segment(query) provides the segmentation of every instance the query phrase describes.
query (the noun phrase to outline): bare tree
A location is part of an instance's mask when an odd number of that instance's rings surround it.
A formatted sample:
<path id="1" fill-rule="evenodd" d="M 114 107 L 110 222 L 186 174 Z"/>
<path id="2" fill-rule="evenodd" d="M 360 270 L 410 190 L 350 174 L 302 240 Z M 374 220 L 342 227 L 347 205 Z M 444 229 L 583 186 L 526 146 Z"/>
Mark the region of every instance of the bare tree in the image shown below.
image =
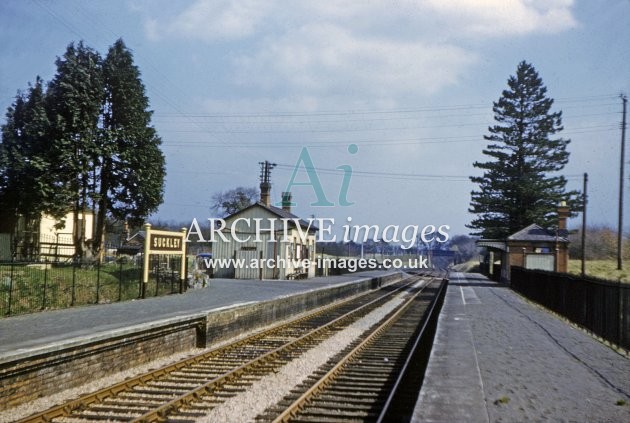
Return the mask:
<path id="1" fill-rule="evenodd" d="M 259 191 L 253 187 L 243 187 L 242 186 L 226 191 L 221 191 L 213 195 L 211 199 L 212 201 L 211 210 L 223 216 L 227 216 L 235 213 L 255 203 L 259 195 Z"/>

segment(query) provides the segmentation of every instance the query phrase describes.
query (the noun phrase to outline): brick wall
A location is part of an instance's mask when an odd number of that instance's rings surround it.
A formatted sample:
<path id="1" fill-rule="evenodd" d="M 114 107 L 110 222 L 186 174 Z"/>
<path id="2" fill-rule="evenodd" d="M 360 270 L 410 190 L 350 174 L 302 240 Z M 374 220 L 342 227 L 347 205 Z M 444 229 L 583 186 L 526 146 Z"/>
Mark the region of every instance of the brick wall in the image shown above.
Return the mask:
<path id="1" fill-rule="evenodd" d="M 312 292 L 305 293 L 252 305 L 246 305 L 228 310 L 208 314 L 208 325 L 206 333 L 208 344 L 228 339 L 250 330 L 277 322 L 330 303 L 337 300 L 343 299 L 397 280 L 401 280 L 402 274 L 398 272 L 378 278 L 373 278 L 357 283 L 348 284 Z"/>
<path id="2" fill-rule="evenodd" d="M 218 341 L 228 339 L 250 330 L 265 326 L 343 298 L 355 295 L 401 278 L 401 272 L 381 277 L 265 302 L 209 313 L 205 318 L 195 317 L 118 336 L 18 359 L 0 364 L 0 408 L 12 407 L 58 392 L 62 389 L 69 389 L 108 375 L 143 364 L 155 359 L 196 347 L 205 347 Z"/>
<path id="3" fill-rule="evenodd" d="M 0 408 L 12 407 L 48 395 L 58 392 L 62 389 L 72 388 L 119 371 L 125 370 L 152 360 L 195 347 L 197 339 L 196 321 L 190 321 L 125 336 L 25 358 L 0 365 Z"/>

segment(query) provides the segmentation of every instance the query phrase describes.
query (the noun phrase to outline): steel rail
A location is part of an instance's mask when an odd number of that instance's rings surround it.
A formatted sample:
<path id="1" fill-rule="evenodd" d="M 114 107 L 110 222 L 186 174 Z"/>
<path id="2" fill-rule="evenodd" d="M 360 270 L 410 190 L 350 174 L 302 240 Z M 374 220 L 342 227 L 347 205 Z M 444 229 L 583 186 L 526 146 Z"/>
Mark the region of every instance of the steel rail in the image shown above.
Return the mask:
<path id="1" fill-rule="evenodd" d="M 305 405 L 316 395 L 325 390 L 344 369 L 351 360 L 368 347 L 394 324 L 414 305 L 414 300 L 432 283 L 428 283 L 417 292 L 401 307 L 387 319 L 384 321 L 362 341 L 349 352 L 331 369 L 298 398 L 293 401 L 284 411 L 273 420 L 274 423 L 285 422 L 289 421 L 297 416 Z"/>
<path id="2" fill-rule="evenodd" d="M 325 306 L 313 312 L 282 324 L 220 347 L 215 348 L 178 362 L 167 365 L 153 371 L 123 381 L 35 414 L 19 420 L 18 423 L 35 422 L 49 422 L 56 418 L 69 416 L 74 412 L 88 407 L 93 404 L 102 402 L 106 399 L 113 397 L 122 392 L 131 390 L 140 385 L 145 385 L 151 381 L 157 380 L 174 372 L 218 356 L 225 352 L 260 340 L 286 329 L 322 315 L 331 311 L 348 305 L 355 301 L 374 293 L 374 291 L 370 291 L 340 302 Z M 350 312 L 355 313 L 374 303 L 384 299 L 403 289 L 414 281 L 409 282 L 410 279 L 416 279 L 416 277 L 410 277 L 400 282 L 406 282 L 401 286 L 388 292 Z"/>
<path id="3" fill-rule="evenodd" d="M 381 297 L 359 307 L 299 337 L 280 347 L 266 353 L 192 390 L 132 420 L 134 422 L 146 422 L 165 421 L 167 416 L 171 413 L 198 400 L 203 396 L 207 394 L 211 394 L 212 390 L 237 379 L 251 370 L 271 362 L 281 354 L 297 348 L 338 324 L 342 324 L 346 321 L 351 319 L 359 312 L 381 301 L 385 298 L 393 295 L 408 286 L 417 282 L 422 277 L 416 276 L 407 284 Z"/>
<path id="4" fill-rule="evenodd" d="M 377 420 L 377 423 L 381 423 L 385 422 L 391 406 L 401 386 L 401 382 L 406 375 L 412 361 L 416 355 L 416 352 L 421 342 L 426 335 L 426 331 L 429 325 L 434 322 L 434 319 L 437 319 L 436 310 L 439 315 L 439 306 L 443 301 L 446 290 L 448 286 L 448 279 L 444 279 L 436 296 L 435 301 L 432 302 L 426 316 L 423 320 L 421 328 L 415 338 L 414 342 L 395 382 Z"/>

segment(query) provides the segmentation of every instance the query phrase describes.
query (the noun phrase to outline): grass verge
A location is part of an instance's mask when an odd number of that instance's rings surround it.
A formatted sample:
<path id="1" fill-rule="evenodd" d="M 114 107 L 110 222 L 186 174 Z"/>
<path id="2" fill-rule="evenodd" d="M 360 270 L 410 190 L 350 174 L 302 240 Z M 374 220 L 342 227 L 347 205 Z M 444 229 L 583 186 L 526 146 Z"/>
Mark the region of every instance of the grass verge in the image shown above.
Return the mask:
<path id="1" fill-rule="evenodd" d="M 624 263 L 624 270 L 617 270 L 617 260 L 587 260 L 585 263 L 585 272 L 587 276 L 589 276 L 612 281 L 619 281 L 627 283 L 630 283 L 630 263 Z M 581 275 L 581 260 L 574 260 L 569 260 L 568 273 L 579 276 Z"/>

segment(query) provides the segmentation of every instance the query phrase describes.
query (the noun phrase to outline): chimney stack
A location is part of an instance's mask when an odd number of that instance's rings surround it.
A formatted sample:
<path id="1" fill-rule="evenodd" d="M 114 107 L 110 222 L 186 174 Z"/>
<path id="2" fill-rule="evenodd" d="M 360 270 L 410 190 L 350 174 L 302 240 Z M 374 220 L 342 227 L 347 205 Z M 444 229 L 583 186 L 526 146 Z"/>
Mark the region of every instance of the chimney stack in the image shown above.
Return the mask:
<path id="1" fill-rule="evenodd" d="M 562 201 L 558 207 L 557 211 L 558 215 L 558 229 L 561 230 L 566 230 L 567 228 L 567 220 L 570 216 L 570 208 L 567 206 L 565 201 Z"/>
<path id="2" fill-rule="evenodd" d="M 267 207 L 271 206 L 270 205 L 270 193 L 271 183 L 261 182 L 260 185 L 260 202 L 264 204 Z"/>
<path id="3" fill-rule="evenodd" d="M 283 192 L 282 195 L 282 209 L 290 213 L 292 204 L 291 202 L 292 198 L 292 194 L 289 192 Z"/>
<path id="4" fill-rule="evenodd" d="M 267 161 L 263 162 L 258 162 L 261 166 L 260 181 L 260 202 L 264 204 L 266 207 L 270 207 L 270 194 L 271 184 L 270 179 L 271 169 L 277 165 L 275 163 L 271 163 Z"/>

